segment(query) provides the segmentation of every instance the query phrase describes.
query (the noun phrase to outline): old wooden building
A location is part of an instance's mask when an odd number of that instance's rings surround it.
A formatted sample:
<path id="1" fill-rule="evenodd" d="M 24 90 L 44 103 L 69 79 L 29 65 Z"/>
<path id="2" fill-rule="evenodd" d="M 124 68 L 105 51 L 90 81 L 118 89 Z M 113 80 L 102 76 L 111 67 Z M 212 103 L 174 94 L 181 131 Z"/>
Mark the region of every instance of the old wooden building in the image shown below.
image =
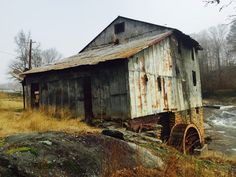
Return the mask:
<path id="1" fill-rule="evenodd" d="M 203 142 L 202 105 L 199 66 L 197 56 L 198 50 L 201 50 L 201 46 L 189 36 L 176 29 L 157 25 L 127 18 L 119 16 L 85 47 L 77 54 L 53 64 L 46 66 L 32 69 L 23 73 L 24 79 L 24 91 L 27 108 L 38 108 L 50 111 L 59 116 L 66 111 L 70 111 L 73 116 L 85 118 L 89 121 L 91 118 L 110 119 L 119 119 L 125 121 L 133 120 L 132 124 L 145 124 L 145 119 L 148 122 L 158 120 L 166 129 L 166 136 L 170 136 L 169 135 L 172 128 L 172 138 L 169 143 L 175 145 L 174 137 L 178 136 L 176 132 L 183 132 L 187 136 L 187 131 L 196 136 L 191 141 Z"/>

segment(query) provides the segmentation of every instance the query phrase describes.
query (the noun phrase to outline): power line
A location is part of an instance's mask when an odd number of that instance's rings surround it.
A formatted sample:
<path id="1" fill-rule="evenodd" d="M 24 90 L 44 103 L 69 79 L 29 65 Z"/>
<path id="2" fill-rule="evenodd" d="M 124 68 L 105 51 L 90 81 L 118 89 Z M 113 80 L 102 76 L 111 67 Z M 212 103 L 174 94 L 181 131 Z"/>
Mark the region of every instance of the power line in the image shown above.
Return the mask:
<path id="1" fill-rule="evenodd" d="M 16 55 L 5 51 L 0 50 L 0 53 L 2 53 L 13 56 L 17 56 Z"/>

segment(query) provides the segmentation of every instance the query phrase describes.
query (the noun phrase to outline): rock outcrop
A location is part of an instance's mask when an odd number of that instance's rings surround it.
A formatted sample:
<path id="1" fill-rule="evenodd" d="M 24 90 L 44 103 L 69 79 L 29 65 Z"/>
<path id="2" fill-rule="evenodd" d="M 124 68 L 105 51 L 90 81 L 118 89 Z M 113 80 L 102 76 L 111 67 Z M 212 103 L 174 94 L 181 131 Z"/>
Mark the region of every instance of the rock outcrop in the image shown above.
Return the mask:
<path id="1" fill-rule="evenodd" d="M 132 143 L 128 143 L 124 141 L 107 136 L 95 134 L 84 134 L 82 135 L 70 134 L 59 132 L 47 132 L 45 133 L 40 133 L 22 134 L 8 137 L 2 140 L 0 144 L 0 176 L 8 177 L 20 177 L 53 176 L 51 177 L 60 176 L 60 177 L 67 176 L 75 177 L 74 176 L 92 177 L 99 176 L 111 176 L 115 171 L 130 168 L 134 168 L 138 166 L 142 166 L 148 168 L 163 169 L 163 163 L 161 159 L 153 154 L 151 152 L 144 148 Z"/>

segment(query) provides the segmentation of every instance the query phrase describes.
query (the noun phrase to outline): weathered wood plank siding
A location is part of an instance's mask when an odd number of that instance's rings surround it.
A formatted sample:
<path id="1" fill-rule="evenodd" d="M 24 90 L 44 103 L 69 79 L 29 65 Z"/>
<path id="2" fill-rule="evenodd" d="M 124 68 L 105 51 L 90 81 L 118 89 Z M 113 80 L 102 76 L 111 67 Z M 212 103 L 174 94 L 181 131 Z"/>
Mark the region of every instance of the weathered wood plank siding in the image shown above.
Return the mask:
<path id="1" fill-rule="evenodd" d="M 127 62 L 126 60 L 118 60 L 114 61 L 100 64 L 93 66 L 86 66 L 70 69 L 64 71 L 44 73 L 32 75 L 26 78 L 26 92 L 27 104 L 30 108 L 31 86 L 32 83 L 39 83 L 40 93 L 40 107 L 50 111 L 58 115 L 62 110 L 71 112 L 73 116 L 80 117 L 85 117 L 84 102 L 84 89 L 83 85 L 84 79 L 91 78 L 92 108 L 94 117 L 101 118 L 126 118 L 130 117 L 129 102 Z"/>
<path id="2" fill-rule="evenodd" d="M 120 66 L 108 66 L 103 69 L 96 68 L 96 69 L 95 73 L 94 71 L 92 77 L 93 79 L 94 77 L 92 85 L 93 103 L 93 110 L 96 118 L 97 117 L 108 117 L 108 119 L 110 114 L 113 119 L 116 118 L 124 119 L 130 116 L 129 114 L 129 110 L 128 89 L 128 81 L 127 62 L 124 62 L 124 64 Z"/>
<path id="3" fill-rule="evenodd" d="M 200 83 L 199 68 L 196 55 L 193 61 L 191 50 L 182 45 L 181 48 L 181 54 L 178 53 L 178 45 L 174 37 L 170 37 L 157 44 L 152 46 L 140 52 L 131 58 L 128 63 L 129 75 L 130 99 L 131 107 L 131 118 L 140 117 L 153 114 L 170 111 L 174 112 L 188 109 L 192 107 L 198 107 L 202 106 L 201 99 Z M 197 85 L 193 87 L 192 71 L 196 71 L 196 77 Z"/>

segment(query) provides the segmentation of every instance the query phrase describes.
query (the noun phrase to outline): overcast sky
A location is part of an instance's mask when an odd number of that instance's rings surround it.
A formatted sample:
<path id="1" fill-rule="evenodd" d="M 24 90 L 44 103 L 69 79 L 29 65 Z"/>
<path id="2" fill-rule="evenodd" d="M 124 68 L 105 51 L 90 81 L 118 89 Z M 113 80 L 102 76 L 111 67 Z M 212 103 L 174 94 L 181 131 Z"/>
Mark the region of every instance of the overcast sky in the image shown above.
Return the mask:
<path id="1" fill-rule="evenodd" d="M 79 51 L 113 20 L 119 15 L 153 23 L 177 28 L 187 34 L 196 33 L 202 30 L 221 23 L 228 23 L 227 18 L 233 11 L 233 6 L 219 12 L 219 7 L 213 6 L 205 7 L 203 1 L 199 0 L 121 0 L 117 1 L 109 0 L 26 0 L 0 0 L 0 84 L 8 81 L 8 66 L 15 56 L 15 48 L 14 37 L 20 30 L 31 31 L 33 40 L 41 43 L 43 49 L 55 47 L 65 57 L 73 55 Z"/>

